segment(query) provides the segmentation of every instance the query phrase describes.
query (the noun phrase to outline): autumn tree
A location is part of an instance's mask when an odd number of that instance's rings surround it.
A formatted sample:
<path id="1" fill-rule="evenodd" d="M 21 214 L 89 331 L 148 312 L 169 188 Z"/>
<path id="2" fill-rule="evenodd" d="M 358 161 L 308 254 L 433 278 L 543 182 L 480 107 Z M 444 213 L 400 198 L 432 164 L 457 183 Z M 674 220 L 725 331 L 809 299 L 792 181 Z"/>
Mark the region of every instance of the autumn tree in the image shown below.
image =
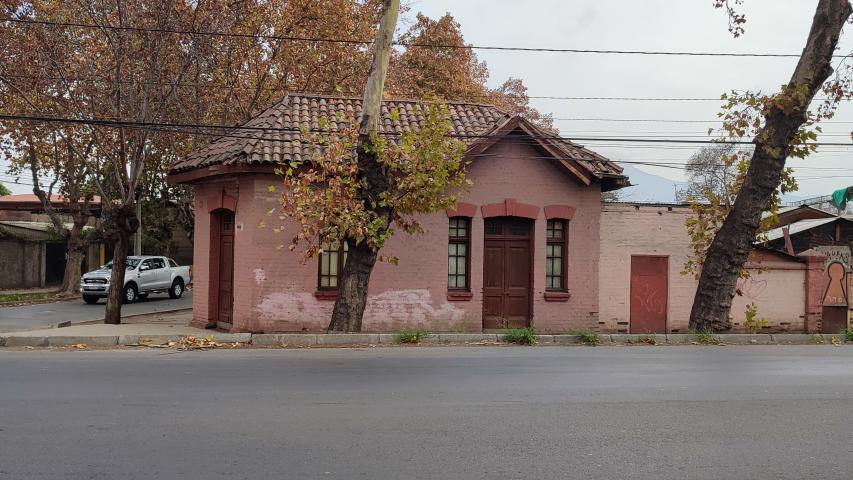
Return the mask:
<path id="1" fill-rule="evenodd" d="M 67 243 L 66 263 L 59 295 L 70 295 L 76 292 L 81 274 L 81 265 L 92 239 L 97 237 L 84 228 L 90 220 L 95 192 L 93 178 L 96 173 L 90 161 L 95 146 L 94 141 L 87 128 L 73 125 L 38 125 L 21 121 L 0 122 L 0 150 L 11 163 L 10 172 L 18 177 L 29 179 L 55 234 Z M 0 109 L 4 112 L 35 112 L 64 111 L 72 107 L 73 102 L 49 75 L 47 66 L 66 54 L 66 35 L 62 34 L 52 37 L 53 42 L 37 49 L 37 37 L 17 25 L 8 25 L 0 37 Z M 22 4 L 16 11 L 22 13 L 28 11 Z"/>
<path id="2" fill-rule="evenodd" d="M 775 95 L 762 95 L 746 92 L 723 96 L 727 103 L 723 117 L 725 130 L 733 138 L 751 137 L 754 147 L 736 199 L 709 246 L 702 267 L 690 318 L 690 328 L 701 331 L 730 329 L 729 313 L 738 277 L 749 255 L 764 212 L 782 182 L 788 156 L 805 157 L 815 149 L 813 142 L 817 136 L 814 123 L 832 116 L 839 101 L 851 96 L 850 67 L 845 68 L 842 76 L 827 81 L 834 71 L 831 62 L 843 27 L 853 10 L 848 0 L 819 0 L 805 47 L 790 80 Z M 744 19 L 728 0 L 716 0 L 715 5 L 726 9 L 730 21 L 729 28 L 736 37 L 742 34 Z M 829 99 L 814 112 L 809 111 L 810 104 L 822 88 Z"/>
<path id="3" fill-rule="evenodd" d="M 464 144 L 450 135 L 452 127 L 449 110 L 438 100 L 425 101 L 416 107 L 422 110 L 423 120 L 415 130 L 391 138 L 377 134 L 384 80 L 390 54 L 391 37 L 396 21 L 397 0 L 386 0 L 383 20 L 373 49 L 374 57 L 363 100 L 361 117 L 323 119 L 320 126 L 324 133 L 309 133 L 306 127 L 302 134 L 311 136 L 315 151 L 310 162 L 289 164 L 283 167 L 284 188 L 280 199 L 283 213 L 301 227 L 291 241 L 291 250 L 304 243 L 305 259 L 322 252 L 322 248 L 335 248 L 346 243 L 347 252 L 329 330 L 360 332 L 366 302 L 369 279 L 376 262 L 384 260 L 397 263 L 395 258 L 382 258 L 378 253 L 397 228 L 409 233 L 421 231 L 417 215 L 448 208 L 456 203 L 455 192 L 467 184 L 463 162 Z M 391 117 L 400 113 L 392 110 Z"/>
<path id="4" fill-rule="evenodd" d="M 392 96 L 419 98 L 429 95 L 448 101 L 465 101 L 475 103 L 490 103 L 512 115 L 519 114 L 525 116 L 528 120 L 549 130 L 553 130 L 553 117 L 549 114 L 543 114 L 531 106 L 527 88 L 520 78 L 509 78 L 497 88 L 488 87 L 489 71 L 485 62 L 480 61 L 471 45 L 465 42 L 459 23 L 449 13 L 436 20 L 419 13 L 414 24 L 400 36 L 399 43 L 405 47 L 402 53 L 395 53 L 392 57 L 387 89 Z"/>

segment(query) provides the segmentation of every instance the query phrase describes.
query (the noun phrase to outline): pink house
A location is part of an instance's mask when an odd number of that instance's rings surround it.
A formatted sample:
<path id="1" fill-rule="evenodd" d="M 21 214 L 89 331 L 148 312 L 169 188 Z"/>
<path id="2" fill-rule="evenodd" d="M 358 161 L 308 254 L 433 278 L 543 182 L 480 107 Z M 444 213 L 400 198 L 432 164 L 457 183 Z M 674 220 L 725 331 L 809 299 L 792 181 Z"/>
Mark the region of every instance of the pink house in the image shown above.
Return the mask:
<path id="1" fill-rule="evenodd" d="M 424 234 L 411 236 L 398 232 L 382 252 L 400 257 L 400 265 L 379 264 L 373 272 L 363 330 L 388 332 L 419 327 L 434 331 L 478 331 L 531 325 L 541 332 L 563 332 L 583 328 L 599 328 L 600 193 L 629 185 L 619 166 L 582 146 L 552 136 L 522 118 L 507 114 L 489 105 L 449 103 L 455 134 L 468 139 L 469 176 L 474 183 L 455 209 L 423 216 Z M 281 162 L 307 159 L 309 149 L 298 128 L 319 128 L 321 118 L 335 119 L 338 113 L 359 113 L 360 99 L 310 95 L 290 95 L 243 126 L 249 129 L 221 137 L 174 166 L 169 181 L 195 187 L 194 325 L 214 325 L 234 331 L 271 332 L 323 331 L 328 324 L 345 251 L 331 251 L 304 263 L 300 253 L 280 248 L 290 237 L 294 224 L 266 213 L 278 206 L 276 195 L 267 187 L 281 183 L 272 171 Z M 392 100 L 384 102 L 381 133 L 399 133 L 417 124 L 422 112 L 416 101 Z M 283 227 L 284 232 L 274 232 L 272 226 Z"/>

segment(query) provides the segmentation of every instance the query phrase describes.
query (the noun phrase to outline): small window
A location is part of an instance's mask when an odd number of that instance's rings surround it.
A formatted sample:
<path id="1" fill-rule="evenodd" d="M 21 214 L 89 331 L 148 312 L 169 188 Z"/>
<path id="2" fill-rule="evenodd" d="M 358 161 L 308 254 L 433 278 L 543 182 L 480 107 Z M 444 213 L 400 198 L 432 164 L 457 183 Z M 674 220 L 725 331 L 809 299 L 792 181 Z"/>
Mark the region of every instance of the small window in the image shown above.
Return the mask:
<path id="1" fill-rule="evenodd" d="M 234 214 L 231 212 L 224 212 L 221 217 L 221 232 L 229 232 L 233 231 L 234 227 Z"/>
<path id="2" fill-rule="evenodd" d="M 345 263 L 348 250 L 348 246 L 346 242 L 342 242 L 336 249 L 334 245 L 328 244 L 321 245 L 323 250 L 319 257 L 319 264 L 318 287 L 321 290 L 334 290 L 338 288 L 339 284 L 339 277 Z"/>
<path id="3" fill-rule="evenodd" d="M 178 267 L 177 263 L 172 259 L 168 259 L 168 260 L 170 267 L 174 268 Z"/>
<path id="4" fill-rule="evenodd" d="M 468 291 L 470 287 L 469 280 L 470 238 L 470 219 L 466 217 L 454 217 L 449 219 L 449 238 L 448 261 L 448 290 L 464 291 Z"/>
<path id="5" fill-rule="evenodd" d="M 555 220 L 547 220 L 546 231 L 546 290 L 555 291 L 567 291 L 566 279 L 567 261 L 567 222 L 564 220 Z"/>

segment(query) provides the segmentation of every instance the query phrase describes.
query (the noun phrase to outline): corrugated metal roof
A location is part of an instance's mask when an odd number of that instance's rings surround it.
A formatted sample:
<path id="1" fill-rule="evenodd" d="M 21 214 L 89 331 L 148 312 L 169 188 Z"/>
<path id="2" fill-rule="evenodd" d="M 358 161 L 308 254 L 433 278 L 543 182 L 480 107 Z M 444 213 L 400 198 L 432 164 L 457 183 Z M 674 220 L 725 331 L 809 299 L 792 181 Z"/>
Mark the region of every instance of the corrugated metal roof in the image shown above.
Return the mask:
<path id="1" fill-rule="evenodd" d="M 763 233 L 761 240 L 754 242 L 757 243 L 761 243 L 778 239 L 784 237 L 784 229 L 788 227 L 790 236 L 791 235 L 798 233 L 823 225 L 834 222 L 842 218 L 843 217 L 829 217 L 831 218 L 811 219 L 801 220 L 782 227 L 775 228 Z"/>

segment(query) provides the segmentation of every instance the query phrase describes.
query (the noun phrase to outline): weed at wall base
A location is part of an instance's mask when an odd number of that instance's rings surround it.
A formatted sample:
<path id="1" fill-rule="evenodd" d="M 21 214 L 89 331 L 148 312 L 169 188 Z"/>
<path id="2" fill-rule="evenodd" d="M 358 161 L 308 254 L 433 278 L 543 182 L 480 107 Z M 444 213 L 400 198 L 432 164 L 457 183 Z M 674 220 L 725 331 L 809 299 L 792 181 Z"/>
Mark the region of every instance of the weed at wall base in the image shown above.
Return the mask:
<path id="1" fill-rule="evenodd" d="M 508 329 L 503 336 L 503 342 L 523 345 L 533 345 L 535 341 L 534 331 L 532 327 L 522 328 Z"/>
<path id="2" fill-rule="evenodd" d="M 400 331 L 397 335 L 396 339 L 397 343 L 410 344 L 418 344 L 425 337 L 429 334 L 426 330 L 420 329 L 414 330 L 406 330 Z"/>
<path id="3" fill-rule="evenodd" d="M 580 342 L 586 345 L 591 346 L 596 346 L 600 344 L 600 338 L 598 333 L 593 331 L 587 330 L 581 330 L 571 333 L 578 337 Z"/>

